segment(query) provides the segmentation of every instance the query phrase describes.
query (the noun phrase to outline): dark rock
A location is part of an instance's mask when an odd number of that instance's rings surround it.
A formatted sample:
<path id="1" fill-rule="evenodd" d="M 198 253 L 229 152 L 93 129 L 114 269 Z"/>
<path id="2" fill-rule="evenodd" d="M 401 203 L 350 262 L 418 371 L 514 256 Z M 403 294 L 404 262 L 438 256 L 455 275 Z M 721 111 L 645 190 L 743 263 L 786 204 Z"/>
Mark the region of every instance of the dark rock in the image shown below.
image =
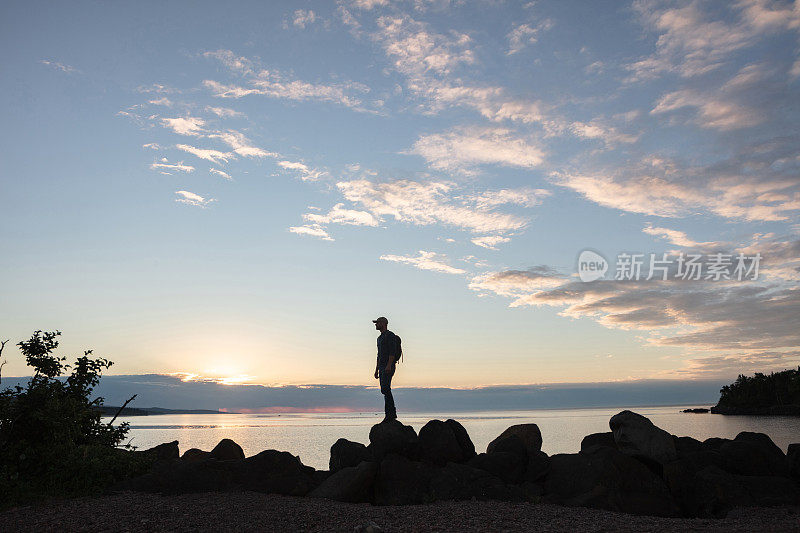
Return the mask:
<path id="1" fill-rule="evenodd" d="M 213 460 L 193 462 L 176 462 L 165 468 L 153 469 L 149 472 L 141 476 L 126 480 L 112 487 L 110 491 L 130 491 L 169 494 L 179 494 L 201 492 L 217 492 L 237 490 L 237 486 L 229 463 L 223 463 Z"/>
<path id="2" fill-rule="evenodd" d="M 340 501 L 357 503 L 362 502 L 370 502 L 372 498 L 374 481 L 378 472 L 378 467 L 377 463 L 365 461 L 356 466 L 342 468 L 328 478 L 308 495 L 312 497 L 323 498 Z"/>
<path id="3" fill-rule="evenodd" d="M 298 496 L 303 496 L 315 487 L 314 469 L 302 464 L 298 457 L 294 456 L 288 452 L 273 450 L 265 450 L 256 455 L 234 464 L 235 479 L 244 490 Z"/>
<path id="4" fill-rule="evenodd" d="M 180 459 L 179 448 L 179 444 L 178 440 L 161 444 L 146 450 L 138 451 L 135 453 L 139 454 L 152 456 L 157 461 L 170 461 Z"/>
<path id="5" fill-rule="evenodd" d="M 245 457 L 243 450 L 239 445 L 232 440 L 225 438 L 220 441 L 210 453 L 209 457 L 222 461 L 233 460 L 243 460 Z"/>
<path id="6" fill-rule="evenodd" d="M 575 506 L 585 506 L 635 514 L 663 516 L 679 516 L 679 510 L 672 498 L 664 481 L 635 459 L 614 449 L 604 446 L 595 446 L 579 454 L 558 454 L 550 457 L 550 469 L 545 479 L 545 501 Z"/>
<path id="7" fill-rule="evenodd" d="M 596 433 L 585 436 L 581 443 L 581 451 L 593 446 L 604 446 L 614 448 L 616 449 L 616 444 L 612 432 L 606 432 L 604 433 Z"/>
<path id="8" fill-rule="evenodd" d="M 705 408 L 690 408 L 682 411 L 684 413 L 691 413 L 696 414 L 709 413 L 711 409 Z"/>
<path id="9" fill-rule="evenodd" d="M 528 461 L 524 477 L 527 482 L 535 482 L 543 480 L 549 471 L 550 467 L 550 458 L 546 453 L 539 451 L 528 456 Z"/>
<path id="10" fill-rule="evenodd" d="M 613 433 L 617 447 L 621 452 L 632 455 L 638 455 L 650 458 L 663 464 L 676 460 L 677 455 L 672 435 L 654 425 L 650 420 L 643 416 L 633 412 L 626 410 L 613 416 L 610 420 L 609 425 Z"/>
<path id="11" fill-rule="evenodd" d="M 793 443 L 788 446 L 787 455 L 787 468 L 791 476 L 795 478 L 800 479 L 800 443 Z"/>
<path id="12" fill-rule="evenodd" d="M 695 483 L 690 490 L 693 497 L 694 516 L 705 516 L 724 517 L 731 508 L 738 507 L 787 505 L 797 505 L 800 501 L 800 494 L 795 483 L 786 478 L 780 477 L 734 475 L 712 466 L 700 471 L 695 477 Z"/>
<path id="13" fill-rule="evenodd" d="M 428 501 L 486 499 L 508 501 L 521 501 L 525 499 L 522 489 L 514 485 L 507 485 L 499 478 L 484 470 L 464 464 L 449 463 L 444 467 L 435 469 L 429 484 Z"/>
<path id="14" fill-rule="evenodd" d="M 204 451 L 196 448 L 192 448 L 184 452 L 181 458 L 182 461 L 189 463 L 203 461 L 209 458 L 211 452 Z"/>
<path id="15" fill-rule="evenodd" d="M 111 489 L 169 494 L 177 494 L 203 492 L 220 492 L 246 490 L 300 496 L 304 495 L 315 487 L 314 469 L 303 465 L 298 459 L 287 452 L 268 450 L 255 456 L 242 460 L 217 460 L 208 456 L 205 460 L 172 462 L 164 468 L 154 469 L 142 476 L 124 481 Z"/>
<path id="16" fill-rule="evenodd" d="M 767 435 L 760 433 L 742 432 L 732 441 L 722 443 L 718 451 L 728 462 L 728 471 L 735 474 L 754 476 L 771 476 L 788 475 L 786 462 L 786 458 L 783 453 L 772 441 Z"/>
<path id="17" fill-rule="evenodd" d="M 490 443 L 487 449 L 487 453 L 509 453 L 517 455 L 523 461 L 527 460 L 528 451 L 524 442 L 520 436 L 516 435 L 509 435 L 504 437 L 499 437 Z"/>
<path id="18" fill-rule="evenodd" d="M 715 437 L 711 437 L 703 441 L 703 445 L 707 448 L 718 451 L 719 449 L 724 443 L 731 442 L 731 439 Z"/>
<path id="19" fill-rule="evenodd" d="M 463 461 L 467 461 L 476 455 L 475 447 L 466 429 L 458 421 L 451 419 L 444 421 L 451 429 L 457 440 L 462 451 Z"/>
<path id="20" fill-rule="evenodd" d="M 423 463 L 411 460 L 403 456 L 393 453 L 388 453 L 380 464 L 379 472 L 375 484 L 374 500 L 377 505 L 394 505 L 417 504 L 429 501 L 429 487 L 435 468 Z"/>
<path id="21" fill-rule="evenodd" d="M 697 453 L 703 451 L 704 447 L 703 443 L 696 439 L 689 437 L 681 437 L 673 436 L 673 439 L 677 455 L 679 459 L 691 454 Z"/>
<path id="22" fill-rule="evenodd" d="M 372 426 L 369 435 L 370 444 L 368 447 L 372 460 L 381 461 L 387 454 L 392 453 L 402 455 L 408 458 L 416 459 L 419 452 L 419 446 L 417 434 L 411 426 L 407 426 L 396 420 L 388 420 Z"/>
<path id="23" fill-rule="evenodd" d="M 748 432 L 740 432 L 734 439 L 734 441 L 740 441 L 751 442 L 757 444 L 767 453 L 774 456 L 784 457 L 782 450 L 775 444 L 769 436 L 763 433 L 753 432 Z"/>
<path id="24" fill-rule="evenodd" d="M 369 453 L 366 446 L 361 443 L 350 441 L 341 437 L 331 446 L 330 453 L 329 468 L 331 472 L 336 472 L 344 468 L 358 466 L 361 462 L 369 459 Z"/>
<path id="25" fill-rule="evenodd" d="M 485 453 L 479 454 L 468 462 L 469 466 L 483 470 L 499 478 L 507 483 L 518 483 L 522 481 L 526 471 L 526 458 L 515 453 L 506 452 L 502 452 Z"/>
<path id="26" fill-rule="evenodd" d="M 542 442 L 541 432 L 536 424 L 528 423 L 530 424 L 520 424 L 511 426 L 504 431 L 494 440 L 488 445 L 487 450 L 488 454 L 494 451 L 512 451 L 504 448 L 503 441 L 508 438 L 514 436 L 520 439 L 527 453 L 537 452 L 541 450 Z"/>
<path id="27" fill-rule="evenodd" d="M 431 420 L 420 429 L 419 436 L 419 453 L 421 459 L 442 466 L 449 462 L 463 462 L 474 456 L 474 446 L 462 426 L 454 420 L 443 422 L 439 420 Z M 459 427 L 464 432 L 460 441 L 456 434 Z M 466 449 L 462 448 L 462 442 L 466 445 Z M 463 439 L 465 434 L 468 445 Z"/>
<path id="28" fill-rule="evenodd" d="M 524 481 L 520 486 L 522 494 L 526 501 L 537 503 L 541 502 L 544 492 L 544 487 L 542 483 L 537 483 L 529 481 Z"/>

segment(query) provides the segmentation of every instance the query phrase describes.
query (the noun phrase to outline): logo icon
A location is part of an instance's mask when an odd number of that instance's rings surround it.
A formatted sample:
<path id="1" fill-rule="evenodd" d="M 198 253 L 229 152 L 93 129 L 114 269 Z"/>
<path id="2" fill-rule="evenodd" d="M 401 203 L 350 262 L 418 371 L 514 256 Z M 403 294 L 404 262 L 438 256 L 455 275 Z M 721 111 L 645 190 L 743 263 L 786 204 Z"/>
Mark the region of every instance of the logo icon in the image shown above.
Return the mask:
<path id="1" fill-rule="evenodd" d="M 583 250 L 578 257 L 578 274 L 582 282 L 590 282 L 602 278 L 608 270 L 609 265 L 605 258 L 596 252 L 589 250 Z"/>

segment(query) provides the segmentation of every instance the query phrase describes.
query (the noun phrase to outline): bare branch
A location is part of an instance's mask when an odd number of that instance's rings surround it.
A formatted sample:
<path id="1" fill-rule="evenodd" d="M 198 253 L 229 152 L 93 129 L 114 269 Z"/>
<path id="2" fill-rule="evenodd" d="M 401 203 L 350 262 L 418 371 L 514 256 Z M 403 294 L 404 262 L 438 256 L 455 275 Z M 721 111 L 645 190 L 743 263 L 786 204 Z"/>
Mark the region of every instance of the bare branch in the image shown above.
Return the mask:
<path id="1" fill-rule="evenodd" d="M 132 397 L 125 401 L 125 402 L 119 409 L 112 419 L 108 424 L 109 426 L 113 424 L 113 423 L 127 405 L 137 397 L 135 393 Z"/>
<path id="2" fill-rule="evenodd" d="M 2 352 L 6 344 L 6 343 L 10 341 L 7 338 L 7 340 L 0 342 L 0 356 L 2 356 Z M 2 368 L 6 363 L 6 361 L 2 361 L 1 363 L 0 361 L 0 383 L 2 380 Z"/>

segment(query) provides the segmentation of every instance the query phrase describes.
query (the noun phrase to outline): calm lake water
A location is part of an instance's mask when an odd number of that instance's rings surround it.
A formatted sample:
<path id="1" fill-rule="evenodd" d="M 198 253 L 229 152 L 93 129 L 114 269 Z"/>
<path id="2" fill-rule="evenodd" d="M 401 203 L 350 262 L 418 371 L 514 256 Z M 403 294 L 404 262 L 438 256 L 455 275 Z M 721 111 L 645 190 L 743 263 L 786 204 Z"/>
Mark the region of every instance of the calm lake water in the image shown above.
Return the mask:
<path id="1" fill-rule="evenodd" d="M 383 413 L 347 413 L 305 414 L 255 414 L 161 415 L 141 417 L 119 417 L 131 424 L 130 443 L 142 449 L 178 439 L 181 453 L 190 448 L 210 450 L 223 438 L 229 438 L 240 444 L 248 456 L 267 449 L 286 450 L 299 457 L 305 465 L 327 470 L 330 446 L 340 437 L 367 444 L 370 427 L 381 420 Z M 543 451 L 549 454 L 578 452 L 583 436 L 592 433 L 609 431 L 608 422 L 611 416 L 626 408 L 607 408 L 459 413 L 402 413 L 400 420 L 418 431 L 428 420 L 454 418 L 466 428 L 479 452 L 485 451 L 487 445 L 508 426 L 523 423 L 537 423 L 543 436 Z M 658 426 L 673 434 L 692 437 L 701 440 L 714 436 L 732 438 L 742 431 L 765 432 L 785 452 L 790 443 L 800 442 L 800 417 L 759 417 L 680 413 L 682 409 L 694 406 L 670 406 L 666 407 L 627 407 L 645 416 Z"/>

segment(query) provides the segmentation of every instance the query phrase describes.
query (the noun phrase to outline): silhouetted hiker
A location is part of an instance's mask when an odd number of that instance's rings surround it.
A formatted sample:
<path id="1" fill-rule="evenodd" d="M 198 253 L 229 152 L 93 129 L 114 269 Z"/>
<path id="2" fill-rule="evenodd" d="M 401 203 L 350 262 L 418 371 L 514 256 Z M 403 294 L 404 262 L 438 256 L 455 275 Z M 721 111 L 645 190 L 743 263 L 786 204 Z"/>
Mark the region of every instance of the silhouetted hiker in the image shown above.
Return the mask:
<path id="1" fill-rule="evenodd" d="M 377 362 L 374 377 L 379 380 L 381 393 L 384 395 L 385 403 L 385 416 L 384 421 L 396 419 L 397 417 L 395 405 L 391 389 L 391 381 L 396 369 L 396 364 L 402 353 L 400 337 L 388 330 L 388 319 L 385 317 L 379 317 L 374 321 L 376 330 L 381 332 L 377 340 Z"/>

